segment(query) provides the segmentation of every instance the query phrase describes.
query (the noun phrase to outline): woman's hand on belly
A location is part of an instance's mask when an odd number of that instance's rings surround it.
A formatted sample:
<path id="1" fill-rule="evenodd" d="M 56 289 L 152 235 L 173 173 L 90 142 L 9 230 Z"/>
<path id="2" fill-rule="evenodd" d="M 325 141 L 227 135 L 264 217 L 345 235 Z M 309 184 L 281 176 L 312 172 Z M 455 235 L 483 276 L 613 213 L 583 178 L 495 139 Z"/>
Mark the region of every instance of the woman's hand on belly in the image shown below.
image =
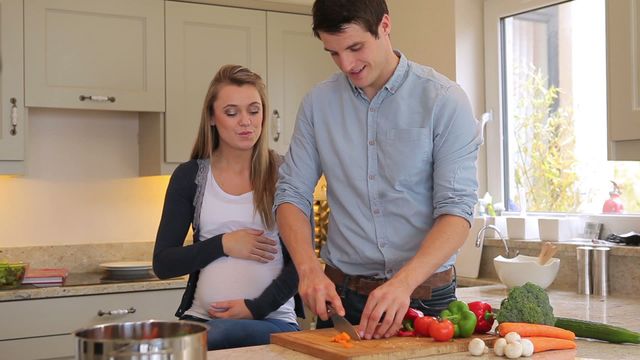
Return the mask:
<path id="1" fill-rule="evenodd" d="M 253 316 L 245 304 L 244 299 L 237 299 L 233 300 L 225 301 L 220 301 L 211 303 L 208 310 L 208 314 L 213 318 L 243 319 L 253 319 Z"/>
<path id="2" fill-rule="evenodd" d="M 224 253 L 228 256 L 266 263 L 276 258 L 273 254 L 277 254 L 276 241 L 265 236 L 263 230 L 249 229 L 240 229 L 223 235 L 222 241 Z"/>

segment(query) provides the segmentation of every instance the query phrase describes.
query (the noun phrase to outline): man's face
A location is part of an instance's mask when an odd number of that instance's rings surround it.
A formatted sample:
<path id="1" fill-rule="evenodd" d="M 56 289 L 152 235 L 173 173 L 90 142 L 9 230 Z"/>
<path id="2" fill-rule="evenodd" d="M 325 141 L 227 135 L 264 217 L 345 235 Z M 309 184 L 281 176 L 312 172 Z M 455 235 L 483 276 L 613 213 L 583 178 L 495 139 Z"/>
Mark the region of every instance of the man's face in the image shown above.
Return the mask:
<path id="1" fill-rule="evenodd" d="M 379 26 L 379 35 L 377 39 L 358 24 L 349 24 L 341 32 L 333 34 L 322 32 L 318 33 L 325 49 L 329 53 L 340 70 L 346 74 L 354 85 L 362 89 L 368 95 L 377 93 L 387 80 L 389 67 L 393 68 L 396 64 L 390 64 L 388 54 L 391 49 L 388 37 L 389 25 L 388 18 L 386 14 Z"/>

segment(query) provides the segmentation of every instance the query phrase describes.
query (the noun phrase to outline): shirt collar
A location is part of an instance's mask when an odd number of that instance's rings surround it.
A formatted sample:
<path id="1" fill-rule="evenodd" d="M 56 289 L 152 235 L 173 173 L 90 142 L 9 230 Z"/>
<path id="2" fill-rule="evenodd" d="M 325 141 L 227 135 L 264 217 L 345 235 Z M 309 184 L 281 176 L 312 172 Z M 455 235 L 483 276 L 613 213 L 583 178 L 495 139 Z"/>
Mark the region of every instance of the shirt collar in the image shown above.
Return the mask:
<path id="1" fill-rule="evenodd" d="M 384 86 L 390 93 L 394 94 L 400 87 L 406 78 L 406 76 L 409 66 L 408 61 L 405 55 L 398 50 L 394 50 L 394 53 L 400 57 L 399 62 L 391 77 Z M 355 96 L 359 95 L 366 97 L 363 91 L 359 88 L 353 85 L 348 76 L 345 75 L 347 81 L 353 92 Z"/>

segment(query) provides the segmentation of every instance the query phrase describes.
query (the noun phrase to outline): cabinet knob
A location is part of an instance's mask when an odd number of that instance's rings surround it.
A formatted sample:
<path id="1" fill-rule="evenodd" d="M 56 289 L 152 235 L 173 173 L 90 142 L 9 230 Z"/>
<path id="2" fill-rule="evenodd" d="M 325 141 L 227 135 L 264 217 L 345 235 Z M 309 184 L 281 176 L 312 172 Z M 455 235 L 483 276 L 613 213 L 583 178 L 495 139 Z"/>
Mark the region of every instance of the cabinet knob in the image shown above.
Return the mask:
<path id="1" fill-rule="evenodd" d="M 11 105 L 10 112 L 10 122 L 11 126 L 10 131 L 10 135 L 15 136 L 17 133 L 18 115 L 17 102 L 16 98 L 11 97 L 10 100 Z"/>
<path id="2" fill-rule="evenodd" d="M 112 315 L 125 315 L 131 313 L 135 313 L 136 309 L 133 307 L 128 308 L 130 309 L 120 309 L 104 311 L 99 309 L 97 315 L 101 317 L 101 316 Z"/>
<path id="3" fill-rule="evenodd" d="M 84 101 L 86 100 L 98 102 L 110 102 L 112 103 L 116 101 L 116 98 L 113 96 L 90 95 L 80 95 L 79 97 L 80 101 Z"/>
<path id="4" fill-rule="evenodd" d="M 276 142 L 278 142 L 281 133 L 282 127 L 282 120 L 279 113 L 277 109 L 274 109 L 272 113 L 271 120 L 271 125 L 273 140 Z"/>

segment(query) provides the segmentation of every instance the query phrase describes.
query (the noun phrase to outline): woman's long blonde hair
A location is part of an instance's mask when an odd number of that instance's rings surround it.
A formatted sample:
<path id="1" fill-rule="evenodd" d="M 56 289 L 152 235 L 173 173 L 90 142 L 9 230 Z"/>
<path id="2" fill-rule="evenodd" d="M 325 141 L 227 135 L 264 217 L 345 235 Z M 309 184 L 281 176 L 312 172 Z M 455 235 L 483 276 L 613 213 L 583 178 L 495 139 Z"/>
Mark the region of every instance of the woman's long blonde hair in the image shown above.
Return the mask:
<path id="1" fill-rule="evenodd" d="M 266 87 L 261 77 L 247 68 L 239 65 L 225 65 L 220 68 L 210 83 L 203 105 L 199 129 L 191 155 L 191 159 L 210 159 L 220 144 L 220 136 L 216 126 L 212 126 L 210 121 L 213 115 L 214 109 L 213 105 L 217 99 L 220 91 L 225 85 L 234 85 L 238 86 L 249 85 L 254 86 L 258 92 L 262 103 L 262 130 L 252 152 L 250 179 L 253 192 L 254 210 L 260 214 L 264 226 L 268 229 L 273 228 L 275 221 L 272 209 L 278 173 L 278 154 L 268 149 L 267 130 L 267 105 Z"/>

